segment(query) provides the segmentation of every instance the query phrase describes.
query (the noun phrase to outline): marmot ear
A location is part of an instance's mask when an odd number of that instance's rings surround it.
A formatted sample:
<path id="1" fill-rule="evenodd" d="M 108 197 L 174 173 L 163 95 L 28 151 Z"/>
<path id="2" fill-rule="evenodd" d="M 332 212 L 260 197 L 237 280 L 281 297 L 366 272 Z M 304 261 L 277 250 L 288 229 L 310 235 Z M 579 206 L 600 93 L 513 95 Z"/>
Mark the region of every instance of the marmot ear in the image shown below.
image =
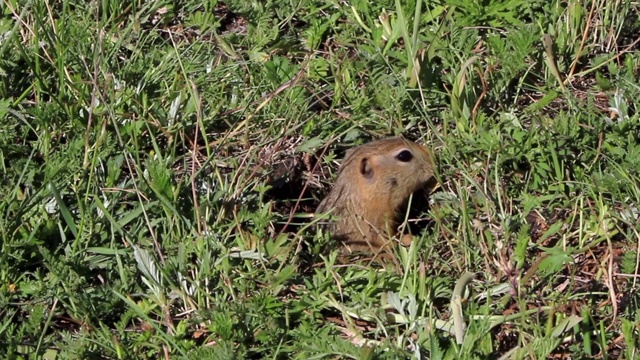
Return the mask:
<path id="1" fill-rule="evenodd" d="M 369 179 L 373 177 L 373 168 L 370 166 L 368 158 L 365 157 L 361 159 L 360 166 L 360 172 L 365 178 Z"/>

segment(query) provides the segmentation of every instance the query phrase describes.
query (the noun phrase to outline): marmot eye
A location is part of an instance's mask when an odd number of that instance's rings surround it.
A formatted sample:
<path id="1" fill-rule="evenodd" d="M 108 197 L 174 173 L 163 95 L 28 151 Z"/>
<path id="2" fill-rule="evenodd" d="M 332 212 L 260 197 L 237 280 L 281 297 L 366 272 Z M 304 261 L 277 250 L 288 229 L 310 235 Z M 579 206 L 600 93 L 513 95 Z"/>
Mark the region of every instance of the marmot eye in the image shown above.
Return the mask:
<path id="1" fill-rule="evenodd" d="M 412 153 L 408 150 L 404 150 L 399 153 L 396 156 L 397 159 L 402 162 L 407 162 L 411 161 L 413 157 Z"/>

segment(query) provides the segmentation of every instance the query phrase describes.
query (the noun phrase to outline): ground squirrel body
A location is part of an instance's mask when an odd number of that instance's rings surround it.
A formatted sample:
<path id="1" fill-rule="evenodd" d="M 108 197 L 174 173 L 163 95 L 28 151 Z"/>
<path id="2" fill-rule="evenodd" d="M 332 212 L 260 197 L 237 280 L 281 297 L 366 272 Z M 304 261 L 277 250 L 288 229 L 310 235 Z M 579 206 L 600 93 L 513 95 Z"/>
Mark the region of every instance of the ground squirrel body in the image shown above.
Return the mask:
<path id="1" fill-rule="evenodd" d="M 424 146 L 399 137 L 393 137 L 370 142 L 347 151 L 346 155 L 339 169 L 334 187 L 317 208 L 316 214 L 329 212 L 336 217 L 336 221 L 327 223 L 323 226 L 331 233 L 332 237 L 345 245 L 347 252 L 360 251 L 388 253 L 390 249 L 389 235 L 394 235 L 408 200 L 411 195 L 425 188 L 434 175 L 432 159 L 430 154 Z"/>

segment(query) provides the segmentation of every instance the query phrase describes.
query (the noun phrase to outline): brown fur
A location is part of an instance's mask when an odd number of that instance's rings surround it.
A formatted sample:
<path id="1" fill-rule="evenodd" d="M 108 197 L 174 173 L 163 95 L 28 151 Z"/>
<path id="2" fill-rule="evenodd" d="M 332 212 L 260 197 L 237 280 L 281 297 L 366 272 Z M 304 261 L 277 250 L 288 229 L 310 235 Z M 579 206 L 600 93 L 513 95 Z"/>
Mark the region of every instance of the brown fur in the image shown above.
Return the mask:
<path id="1" fill-rule="evenodd" d="M 432 159 L 427 149 L 423 146 L 399 137 L 395 137 L 375 141 L 359 146 L 348 151 L 340 167 L 335 185 L 331 191 L 318 207 L 315 213 L 325 213 L 331 211 L 331 215 L 337 217 L 336 221 L 325 224 L 325 228 L 331 233 L 334 238 L 342 242 L 348 251 L 364 251 L 389 255 L 390 246 L 389 241 L 391 235 L 395 235 L 397 227 L 410 196 L 415 193 L 424 189 L 434 175 Z M 406 152 L 399 156 L 404 151 L 409 151 L 409 161 L 401 161 L 408 158 Z"/>

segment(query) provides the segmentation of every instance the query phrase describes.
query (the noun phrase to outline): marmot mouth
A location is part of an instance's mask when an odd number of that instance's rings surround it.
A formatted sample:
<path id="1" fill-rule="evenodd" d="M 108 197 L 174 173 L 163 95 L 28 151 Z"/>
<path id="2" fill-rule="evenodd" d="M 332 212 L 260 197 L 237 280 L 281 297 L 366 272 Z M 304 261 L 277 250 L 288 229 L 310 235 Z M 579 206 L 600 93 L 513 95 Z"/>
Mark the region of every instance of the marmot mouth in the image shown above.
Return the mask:
<path id="1" fill-rule="evenodd" d="M 437 180 L 435 176 L 432 176 L 423 184 L 422 189 L 423 189 L 429 194 L 433 193 L 440 185 Z"/>

